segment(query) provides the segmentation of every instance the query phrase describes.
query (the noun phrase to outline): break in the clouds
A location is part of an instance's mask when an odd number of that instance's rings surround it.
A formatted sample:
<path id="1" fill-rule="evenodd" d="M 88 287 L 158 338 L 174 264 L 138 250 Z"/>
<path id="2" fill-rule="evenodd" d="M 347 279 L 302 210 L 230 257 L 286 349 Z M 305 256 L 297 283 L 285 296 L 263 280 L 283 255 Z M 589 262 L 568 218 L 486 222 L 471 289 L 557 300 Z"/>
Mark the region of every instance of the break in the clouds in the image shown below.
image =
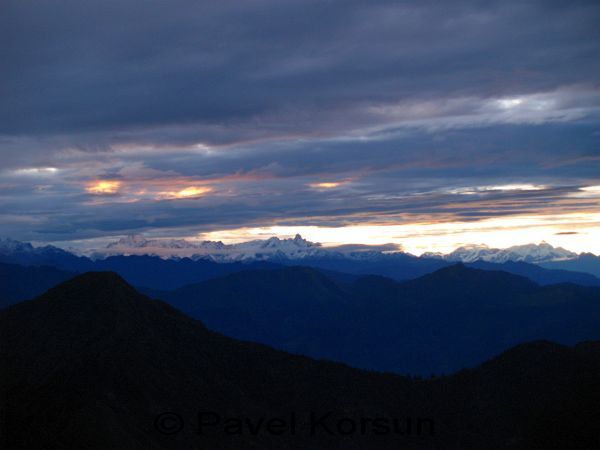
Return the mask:
<path id="1" fill-rule="evenodd" d="M 354 229 L 377 227 L 390 243 L 416 239 L 414 232 L 394 235 L 389 227 L 418 227 L 434 241 L 464 243 L 465 234 L 452 238 L 453 230 L 488 229 L 487 223 L 519 223 L 519 217 L 538 217 L 528 225 L 533 242 L 542 234 L 568 248 L 583 248 L 585 240 L 598 238 L 597 214 L 600 210 L 600 6 L 597 1 L 412 2 L 372 1 L 222 1 L 62 0 L 51 2 L 4 0 L 0 6 L 0 234 L 37 241 L 69 241 L 142 232 L 158 236 L 235 235 L 249 229 Z M 369 240 L 351 232 L 346 243 L 384 243 L 369 234 Z M 492 235 L 472 235 L 485 241 Z"/>

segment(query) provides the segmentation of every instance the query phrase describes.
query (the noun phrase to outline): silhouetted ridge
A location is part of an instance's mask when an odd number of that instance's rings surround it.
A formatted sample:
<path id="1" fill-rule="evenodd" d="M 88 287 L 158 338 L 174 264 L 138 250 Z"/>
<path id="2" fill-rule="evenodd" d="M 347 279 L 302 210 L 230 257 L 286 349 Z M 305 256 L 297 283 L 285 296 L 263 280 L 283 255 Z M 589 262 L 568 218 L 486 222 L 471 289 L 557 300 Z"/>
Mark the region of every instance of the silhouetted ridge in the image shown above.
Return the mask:
<path id="1" fill-rule="evenodd" d="M 191 285 L 169 292 L 152 293 L 156 297 L 166 300 L 189 315 L 202 321 L 209 328 L 234 338 L 263 343 L 290 352 L 339 361 L 361 368 L 412 374 L 450 373 L 479 363 L 518 343 L 544 339 L 572 345 L 580 341 L 600 338 L 600 288 L 564 284 L 541 286 L 523 277 L 506 272 L 474 269 L 462 264 L 456 264 L 411 281 L 399 282 L 376 275 L 364 276 L 354 280 L 333 282 L 314 269 L 303 267 L 288 267 L 270 271 L 245 271 Z"/>
<path id="2" fill-rule="evenodd" d="M 534 287 L 538 285 L 525 277 L 498 270 L 484 270 L 475 268 L 471 268 L 462 263 L 457 263 L 451 266 L 439 269 L 418 279 L 423 280 L 441 282 L 455 281 L 459 280 L 463 283 L 479 283 L 492 281 L 495 284 L 504 283 L 519 284 L 519 286 Z"/>
<path id="3" fill-rule="evenodd" d="M 268 271 L 260 270 L 248 270 L 184 287 L 174 291 L 177 297 L 183 298 L 196 297 L 202 298 L 204 304 L 220 308 L 227 303 L 227 307 L 234 307 L 246 310 L 262 307 L 269 304 L 274 299 L 287 307 L 295 307 L 298 311 L 307 310 L 310 306 L 329 307 L 340 306 L 344 301 L 344 293 L 336 283 L 315 269 L 301 266 L 293 266 Z M 172 303 L 179 306 L 176 300 Z M 187 307 L 181 309 L 187 311 Z"/>
<path id="4" fill-rule="evenodd" d="M 120 291 L 129 293 L 138 292 L 118 274 L 112 271 L 91 271 L 76 276 L 56 287 L 57 290 L 67 291 L 78 286 L 89 291 L 97 290 L 98 293 L 111 291 L 112 292 L 118 292 Z"/>
<path id="5" fill-rule="evenodd" d="M 447 304 L 452 307 L 475 306 L 483 301 L 489 306 L 494 305 L 501 306 L 513 303 L 523 296 L 535 292 L 539 287 L 536 283 L 524 277 L 501 271 L 481 270 L 468 267 L 461 263 L 452 266 L 443 268 L 419 278 L 402 283 L 402 289 L 410 296 L 418 295 L 425 304 L 430 301 L 439 302 L 440 306 Z M 452 303 L 447 303 L 450 298 Z"/>
<path id="6" fill-rule="evenodd" d="M 72 307 L 79 307 L 89 304 L 97 304 L 105 307 L 114 306 L 118 306 L 122 307 L 126 304 L 132 304 L 137 302 L 144 297 L 140 294 L 120 276 L 114 272 L 107 271 L 105 272 L 88 272 L 78 275 L 51 289 L 47 293 L 40 296 L 40 299 L 50 300 L 67 304 Z"/>
<path id="7" fill-rule="evenodd" d="M 523 373 L 524 368 L 531 366 L 533 361 L 537 370 L 543 370 L 543 366 L 542 361 L 562 358 L 563 362 L 566 355 L 575 356 L 571 348 L 545 340 L 538 340 L 517 345 L 509 349 L 492 359 L 483 364 L 482 367 L 489 367 L 508 366 L 517 373 Z"/>
<path id="8" fill-rule="evenodd" d="M 450 377 L 425 382 L 392 375 L 360 371 L 343 365 L 282 353 L 261 345 L 237 341 L 206 330 L 202 325 L 161 302 L 139 294 L 114 273 L 90 273 L 73 278 L 32 301 L 23 302 L 0 311 L 0 351 L 2 415 L 3 448 L 107 448 L 182 449 L 197 448 L 237 450 L 251 448 L 304 450 L 341 449 L 486 449 L 590 449 L 598 442 L 598 417 L 593 413 L 600 401 L 600 371 L 592 342 L 577 350 L 543 342 L 520 346 L 481 366 Z M 332 411 L 336 417 L 350 417 L 357 422 L 362 417 L 433 418 L 436 428 L 435 436 L 405 437 L 355 433 L 351 436 L 319 434 L 311 437 L 305 424 L 311 410 L 320 415 Z M 288 417 L 292 411 L 298 414 L 298 433 L 227 436 L 217 432 L 216 437 L 200 436 L 194 424 L 199 411 L 214 411 L 224 416 L 249 417 L 254 423 L 262 417 Z M 177 412 L 187 425 L 177 435 L 160 434 L 154 426 L 157 415 L 167 411 Z"/>
<path id="9" fill-rule="evenodd" d="M 18 332 L 22 339 L 29 335 L 33 340 L 33 348 L 40 350 L 32 357 L 42 365 L 45 359 L 40 349 L 54 340 L 60 342 L 56 349 L 55 357 L 79 360 L 76 364 L 84 364 L 96 354 L 114 346 L 119 348 L 118 352 L 145 353 L 142 343 L 152 339 L 156 327 L 166 330 L 173 328 L 172 322 L 193 323 L 198 330 L 205 330 L 204 326 L 190 318 L 164 302 L 153 300 L 139 293 L 122 278 L 114 272 L 89 272 L 77 276 L 51 289 L 44 294 L 32 300 L 13 305 L 1 312 L 7 333 Z M 27 326 L 22 323 L 23 317 L 28 321 Z M 48 370 L 53 364 L 47 359 Z M 68 342 L 68 347 L 62 346 Z M 73 357 L 79 352 L 79 357 Z"/>
<path id="10" fill-rule="evenodd" d="M 581 354 L 586 356 L 600 363 L 600 341 L 585 341 L 576 345 L 575 349 Z"/>

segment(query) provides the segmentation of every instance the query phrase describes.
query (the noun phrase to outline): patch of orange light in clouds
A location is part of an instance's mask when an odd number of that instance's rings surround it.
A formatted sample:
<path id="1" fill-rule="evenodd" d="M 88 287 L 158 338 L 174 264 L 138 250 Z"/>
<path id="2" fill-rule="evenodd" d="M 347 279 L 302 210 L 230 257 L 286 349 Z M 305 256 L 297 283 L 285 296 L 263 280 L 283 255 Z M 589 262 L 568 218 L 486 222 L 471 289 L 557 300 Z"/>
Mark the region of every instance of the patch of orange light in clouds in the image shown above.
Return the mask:
<path id="1" fill-rule="evenodd" d="M 159 198 L 170 199 L 193 198 L 200 197 L 212 191 L 212 187 L 202 186 L 201 187 L 195 186 L 188 186 L 181 190 L 173 191 L 159 192 L 158 195 Z"/>
<path id="2" fill-rule="evenodd" d="M 121 182 L 117 181 L 107 180 L 102 180 L 98 181 L 94 181 L 87 184 L 85 190 L 89 193 L 99 195 L 114 194 L 118 192 L 121 186 Z"/>
<path id="3" fill-rule="evenodd" d="M 389 243 L 399 244 L 404 251 L 417 255 L 427 252 L 437 252 L 448 253 L 458 247 L 468 244 L 483 244 L 497 248 L 506 248 L 512 246 L 544 241 L 555 246 L 560 246 L 575 252 L 591 252 L 600 255 L 600 213 L 583 212 L 558 215 L 533 215 L 496 218 L 470 222 L 420 223 L 410 223 L 394 225 L 364 224 L 341 227 L 297 226 L 278 226 L 259 228 L 244 228 L 210 232 L 199 235 L 200 239 L 219 240 L 229 243 L 238 242 L 254 239 L 264 239 L 272 236 L 292 237 L 298 232 L 307 240 L 321 243 L 325 246 L 333 246 L 345 244 L 358 244 L 379 245 Z"/>
<path id="4" fill-rule="evenodd" d="M 318 182 L 316 183 L 311 183 L 307 185 L 310 187 L 316 189 L 329 189 L 338 187 L 343 183 L 339 182 Z"/>

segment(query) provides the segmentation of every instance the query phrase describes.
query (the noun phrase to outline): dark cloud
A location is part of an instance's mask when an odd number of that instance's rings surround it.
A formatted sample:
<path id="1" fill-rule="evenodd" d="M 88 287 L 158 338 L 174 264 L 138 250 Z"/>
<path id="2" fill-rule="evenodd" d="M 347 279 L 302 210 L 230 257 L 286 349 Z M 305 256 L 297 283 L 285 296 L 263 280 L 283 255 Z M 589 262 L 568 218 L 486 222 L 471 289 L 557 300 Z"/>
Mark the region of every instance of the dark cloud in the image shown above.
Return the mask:
<path id="1" fill-rule="evenodd" d="M 22 0 L 4 0 L 0 22 L 2 49 L 2 98 L 0 132 L 9 135 L 49 135 L 79 132 L 105 132 L 111 135 L 164 126 L 197 125 L 196 140 L 202 140 L 203 127 L 225 127 L 220 133 L 213 129 L 212 143 L 250 127 L 292 134 L 305 124 L 304 133 L 314 128 L 313 115 L 335 121 L 334 115 L 358 115 L 370 106 L 469 97 L 486 98 L 546 92 L 565 86 L 595 83 L 600 64 L 598 20 L 600 12 L 597 2 L 570 2 L 568 8 L 558 3 L 527 1 L 490 3 L 466 1 L 440 2 L 333 2 L 301 1 L 199 2 L 188 0 L 150 2 L 139 0 L 94 2 L 66 0 L 51 3 Z"/>

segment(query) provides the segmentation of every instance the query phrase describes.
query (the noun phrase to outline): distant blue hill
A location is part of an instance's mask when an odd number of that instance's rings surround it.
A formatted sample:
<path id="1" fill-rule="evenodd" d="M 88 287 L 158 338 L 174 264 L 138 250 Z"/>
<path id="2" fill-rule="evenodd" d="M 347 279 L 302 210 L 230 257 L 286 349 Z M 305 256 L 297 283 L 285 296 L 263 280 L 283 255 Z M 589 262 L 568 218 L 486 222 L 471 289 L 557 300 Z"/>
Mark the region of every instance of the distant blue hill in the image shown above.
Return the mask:
<path id="1" fill-rule="evenodd" d="M 483 261 L 476 262 L 465 264 L 469 267 L 477 268 L 487 270 L 500 270 L 514 274 L 524 276 L 542 285 L 562 283 L 573 283 L 588 286 L 600 286 L 600 279 L 592 274 L 584 270 L 580 271 L 561 269 L 557 266 L 554 268 L 546 268 L 539 265 L 522 262 L 509 261 L 504 263 L 491 263 Z"/>
<path id="2" fill-rule="evenodd" d="M 361 259 L 351 258 L 345 259 L 341 258 L 311 257 L 298 260 L 284 260 L 279 262 L 288 265 L 302 265 L 324 270 L 356 275 L 375 275 L 384 276 L 399 281 L 405 281 L 425 275 L 439 269 L 450 266 L 455 263 L 433 258 L 424 258 L 402 253 L 395 253 L 391 254 L 380 254 L 375 257 Z M 563 269 L 549 269 L 530 263 L 509 261 L 504 263 L 493 263 L 481 261 L 466 264 L 470 267 L 488 270 L 499 270 L 526 277 L 539 284 L 573 283 L 588 286 L 600 286 L 600 279 L 592 274 Z"/>
<path id="3" fill-rule="evenodd" d="M 562 261 L 555 261 L 541 264 L 542 267 L 549 269 L 558 269 L 572 271 L 586 272 L 595 275 L 596 277 L 600 277 L 600 257 L 590 253 L 583 253 L 576 258 Z"/>
<path id="4" fill-rule="evenodd" d="M 600 287 L 586 287 L 568 283 L 540 286 L 527 278 L 500 271 L 480 270 L 456 264 L 416 279 L 400 283 L 382 276 L 366 276 L 349 283 L 332 280 L 315 269 L 304 267 L 290 267 L 269 271 L 245 271 L 181 288 L 171 292 L 152 292 L 152 296 L 165 300 L 193 317 L 201 320 L 210 328 L 236 338 L 263 343 L 295 353 L 344 362 L 356 367 L 401 373 L 449 373 L 478 363 L 506 348 L 529 340 L 548 339 L 569 345 L 582 340 L 600 338 Z"/>

